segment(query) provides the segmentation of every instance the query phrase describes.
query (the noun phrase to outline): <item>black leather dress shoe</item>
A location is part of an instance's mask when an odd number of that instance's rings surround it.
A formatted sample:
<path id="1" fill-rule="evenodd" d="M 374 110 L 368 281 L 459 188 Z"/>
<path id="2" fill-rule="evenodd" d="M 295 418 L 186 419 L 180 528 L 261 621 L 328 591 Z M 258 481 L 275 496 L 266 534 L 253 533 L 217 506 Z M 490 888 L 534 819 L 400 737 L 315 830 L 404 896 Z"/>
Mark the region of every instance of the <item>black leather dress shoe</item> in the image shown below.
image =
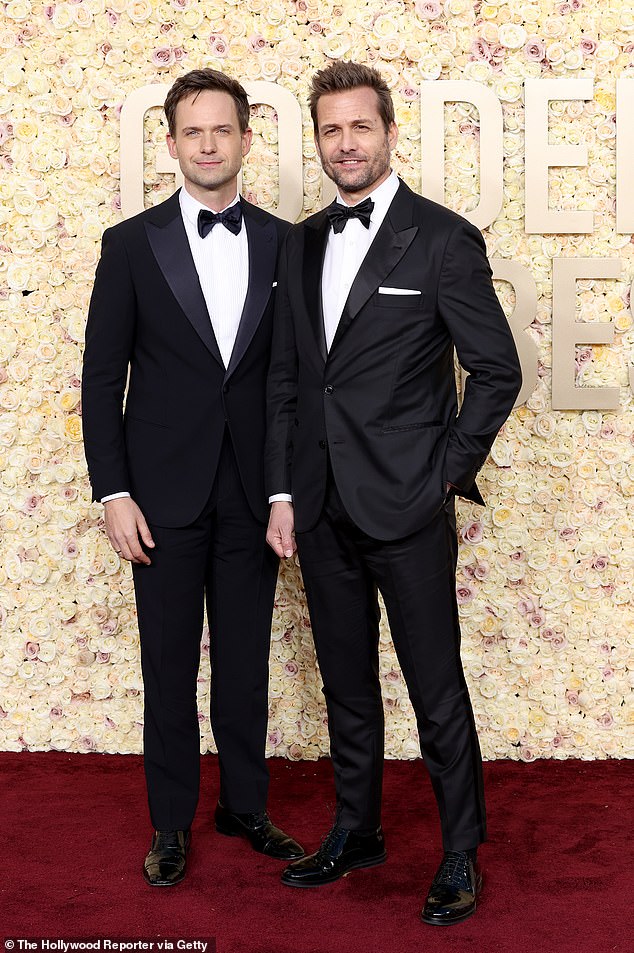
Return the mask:
<path id="1" fill-rule="evenodd" d="M 258 852 L 277 859 L 290 860 L 303 857 L 305 852 L 299 844 L 283 831 L 274 826 L 265 812 L 240 814 L 232 813 L 218 803 L 215 812 L 215 824 L 217 832 L 229 836 L 241 836 L 248 840 L 254 850 Z"/>
<path id="2" fill-rule="evenodd" d="M 422 921 L 429 924 L 450 925 L 461 921 L 475 913 L 477 897 L 482 887 L 482 876 L 477 863 L 473 862 L 468 853 L 460 851 L 447 851 L 434 878 L 421 915 Z"/>
<path id="3" fill-rule="evenodd" d="M 386 853 L 383 833 L 381 827 L 369 833 L 352 831 L 335 825 L 326 836 L 317 852 L 288 866 L 282 874 L 282 882 L 287 885 L 301 887 L 314 887 L 334 882 L 352 869 L 375 866 L 384 862 L 386 858 Z"/>
<path id="4" fill-rule="evenodd" d="M 171 886 L 184 879 L 186 868 L 186 859 L 191 839 L 189 831 L 157 831 L 153 836 L 151 848 L 145 859 L 143 871 L 146 882 L 153 886 Z"/>

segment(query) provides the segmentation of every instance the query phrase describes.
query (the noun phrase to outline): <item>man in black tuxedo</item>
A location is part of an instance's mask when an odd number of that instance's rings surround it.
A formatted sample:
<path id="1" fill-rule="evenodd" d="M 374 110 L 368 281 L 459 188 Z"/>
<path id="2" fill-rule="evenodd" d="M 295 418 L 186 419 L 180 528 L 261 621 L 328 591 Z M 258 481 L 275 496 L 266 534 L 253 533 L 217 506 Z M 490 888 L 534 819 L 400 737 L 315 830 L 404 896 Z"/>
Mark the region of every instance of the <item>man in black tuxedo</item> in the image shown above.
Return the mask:
<path id="1" fill-rule="evenodd" d="M 132 563 L 138 613 L 145 698 L 144 755 L 150 812 L 155 831 L 143 874 L 150 885 L 169 886 L 184 878 L 192 822 L 198 801 L 200 760 L 196 689 L 205 598 L 211 635 L 212 696 L 211 719 L 220 761 L 220 797 L 214 814 L 217 831 L 245 837 L 256 851 L 287 860 L 302 856 L 302 847 L 273 825 L 265 812 L 268 784 L 265 750 L 268 708 L 268 662 L 271 620 L 278 561 L 265 542 L 268 508 L 263 479 L 264 409 L 278 249 L 289 225 L 244 201 L 237 194 L 237 176 L 251 143 L 248 96 L 240 84 L 221 73 L 207 69 L 189 72 L 174 83 L 165 102 L 168 149 L 183 171 L 185 188 L 163 203 L 105 231 L 88 318 L 83 380 L 83 419 L 86 454 L 94 499 L 103 501 L 106 531 L 115 550 Z"/>
<path id="2" fill-rule="evenodd" d="M 389 89 L 375 69 L 341 61 L 315 74 L 310 97 L 316 144 L 325 173 L 339 186 L 334 204 L 290 230 L 281 259 L 269 387 L 269 437 L 267 441 L 267 488 L 279 500 L 273 504 L 267 538 L 279 556 L 290 556 L 297 542 L 327 705 L 337 800 L 336 823 L 316 853 L 291 864 L 281 877 L 287 885 L 316 886 L 333 881 L 351 869 L 381 863 L 386 855 L 380 822 L 384 720 L 378 672 L 379 613 L 377 588 L 383 595 L 395 647 L 417 719 L 421 747 L 438 802 L 445 853 L 422 912 L 424 922 L 445 924 L 462 920 L 474 911 L 480 880 L 475 851 L 486 835 L 480 751 L 459 652 L 460 635 L 455 590 L 456 551 L 455 494 L 483 503 L 474 480 L 520 389 L 521 373 L 511 333 L 493 288 L 482 236 L 466 220 L 413 192 L 390 171 L 390 154 L 398 139 Z M 454 348 L 469 375 L 458 414 L 453 358 Z"/>

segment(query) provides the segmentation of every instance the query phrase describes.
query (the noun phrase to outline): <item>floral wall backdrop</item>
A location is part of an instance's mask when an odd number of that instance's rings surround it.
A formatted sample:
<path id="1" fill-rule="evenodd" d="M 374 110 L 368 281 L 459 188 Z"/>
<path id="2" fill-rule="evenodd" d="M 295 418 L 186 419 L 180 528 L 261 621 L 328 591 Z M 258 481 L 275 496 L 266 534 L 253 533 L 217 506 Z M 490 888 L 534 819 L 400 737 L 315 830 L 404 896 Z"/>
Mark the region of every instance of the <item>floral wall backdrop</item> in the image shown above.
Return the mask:
<path id="1" fill-rule="evenodd" d="M 102 528 L 102 507 L 91 503 L 81 440 L 80 372 L 85 319 L 102 230 L 120 220 L 119 113 L 127 96 L 148 83 L 169 83 L 185 70 L 210 65 L 243 80 L 269 80 L 289 90 L 302 103 L 304 212 L 319 209 L 321 177 L 305 102 L 310 75 L 334 57 L 355 59 L 379 67 L 393 90 L 401 134 L 393 166 L 410 185 L 419 189 L 421 152 L 420 83 L 428 80 L 471 79 L 494 90 L 504 112 L 504 204 L 497 219 L 485 232 L 490 256 L 517 261 L 531 270 L 539 294 L 535 319 L 527 332 L 538 348 L 538 384 L 499 436 L 480 483 L 488 508 L 459 504 L 460 552 L 458 578 L 464 657 L 485 758 L 624 757 L 633 755 L 632 656 L 634 617 L 631 598 L 634 564 L 634 411 L 627 373 L 634 346 L 629 290 L 634 273 L 631 236 L 615 232 L 615 81 L 634 74 L 634 13 L 625 0 L 488 0 L 75 0 L 71 2 L 8 1 L 0 9 L 0 749 L 140 752 L 142 693 L 131 573 L 110 548 Z M 292 758 L 315 758 L 328 752 L 327 733 L 299 567 L 287 562 L 281 569 L 272 635 L 269 752 Z M 589 166 L 550 171 L 551 207 L 593 209 L 596 230 L 586 235 L 527 235 L 524 228 L 524 80 L 593 76 L 593 100 L 551 103 L 551 142 L 586 142 Z M 551 401 L 552 260 L 572 255 L 622 259 L 622 280 L 578 282 L 577 306 L 582 319 L 612 322 L 614 343 L 576 348 L 577 384 L 621 387 L 620 411 L 554 412 Z M 479 114 L 466 103 L 447 106 L 447 203 L 460 212 L 477 204 Z M 258 205 L 273 209 L 278 201 L 276 116 L 270 106 L 253 109 L 254 145 L 244 173 L 243 192 Z M 416 728 L 385 624 L 381 661 L 389 756 L 407 758 L 418 756 Z M 169 196 L 175 181 L 151 160 L 165 137 L 159 109 L 146 120 L 146 205 Z M 214 750 L 208 716 L 208 631 L 204 632 L 199 698 L 202 750 Z M 510 284 L 497 284 L 507 314 L 515 304 Z"/>

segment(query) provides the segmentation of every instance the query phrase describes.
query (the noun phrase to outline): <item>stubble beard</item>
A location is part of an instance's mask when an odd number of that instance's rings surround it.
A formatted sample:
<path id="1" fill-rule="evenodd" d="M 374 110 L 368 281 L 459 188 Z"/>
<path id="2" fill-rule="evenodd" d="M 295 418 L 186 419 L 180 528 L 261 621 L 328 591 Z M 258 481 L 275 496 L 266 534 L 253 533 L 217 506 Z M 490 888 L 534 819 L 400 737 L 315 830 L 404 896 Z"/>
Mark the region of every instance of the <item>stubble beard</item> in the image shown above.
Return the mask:
<path id="1" fill-rule="evenodd" d="M 362 167 L 355 173 L 356 177 L 351 177 L 336 162 L 331 162 L 324 166 L 324 170 L 342 193 L 355 194 L 359 192 L 371 189 L 375 182 L 382 178 L 389 169 L 391 156 L 389 146 L 386 142 L 385 148 L 371 158 L 363 157 L 366 161 Z"/>

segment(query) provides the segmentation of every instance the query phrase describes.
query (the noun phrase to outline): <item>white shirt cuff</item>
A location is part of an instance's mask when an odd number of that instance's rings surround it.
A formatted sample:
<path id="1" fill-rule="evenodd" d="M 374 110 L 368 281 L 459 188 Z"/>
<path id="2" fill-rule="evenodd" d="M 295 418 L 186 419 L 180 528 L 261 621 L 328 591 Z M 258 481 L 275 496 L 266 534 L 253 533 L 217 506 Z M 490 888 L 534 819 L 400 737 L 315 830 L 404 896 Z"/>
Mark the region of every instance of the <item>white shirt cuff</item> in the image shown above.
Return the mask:
<path id="1" fill-rule="evenodd" d="M 103 504 L 111 500 L 125 498 L 130 498 L 130 493 L 126 491 L 123 491 L 103 497 L 100 501 Z"/>
<path id="2" fill-rule="evenodd" d="M 270 496 L 268 500 L 269 503 L 280 502 L 287 502 L 292 503 L 293 501 L 291 495 L 286 493 L 281 493 Z"/>

